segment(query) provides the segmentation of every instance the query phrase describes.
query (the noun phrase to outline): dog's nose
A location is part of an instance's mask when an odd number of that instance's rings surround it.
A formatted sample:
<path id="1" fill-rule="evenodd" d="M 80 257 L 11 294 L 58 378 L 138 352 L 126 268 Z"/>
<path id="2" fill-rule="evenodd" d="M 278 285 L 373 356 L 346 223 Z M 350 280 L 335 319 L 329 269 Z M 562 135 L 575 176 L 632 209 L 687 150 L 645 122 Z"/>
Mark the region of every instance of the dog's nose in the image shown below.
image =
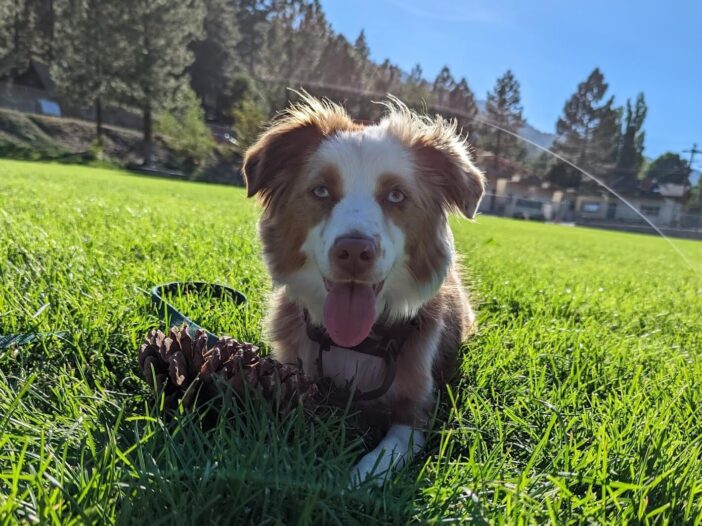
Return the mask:
<path id="1" fill-rule="evenodd" d="M 374 240 L 370 238 L 357 236 L 343 236 L 336 239 L 331 251 L 331 259 L 332 265 L 342 273 L 350 277 L 359 277 L 371 269 L 376 259 L 376 244 Z"/>

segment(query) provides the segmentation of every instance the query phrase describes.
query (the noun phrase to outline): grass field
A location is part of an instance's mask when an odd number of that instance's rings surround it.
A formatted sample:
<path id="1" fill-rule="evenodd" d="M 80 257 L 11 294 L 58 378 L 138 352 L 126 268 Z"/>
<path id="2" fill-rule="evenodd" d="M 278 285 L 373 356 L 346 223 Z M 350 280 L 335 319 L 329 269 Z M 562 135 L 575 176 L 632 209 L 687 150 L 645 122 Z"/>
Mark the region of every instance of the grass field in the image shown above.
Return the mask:
<path id="1" fill-rule="evenodd" d="M 183 304 L 194 318 L 213 330 L 258 343 L 269 281 L 262 265 L 255 233 L 256 209 L 240 189 L 140 178 L 117 172 L 68 166 L 0 161 L 0 333 L 66 330 L 69 338 L 0 352 L 0 523 L 105 524 L 204 524 L 208 522 L 271 524 L 356 524 L 459 521 L 498 523 L 701 523 L 702 512 L 702 242 L 674 241 L 698 270 L 694 271 L 660 238 L 480 217 L 476 224 L 454 221 L 456 239 L 479 310 L 480 333 L 463 347 L 461 378 L 440 401 L 437 422 L 425 455 L 382 489 L 346 490 L 346 475 L 364 448 L 341 414 L 306 421 L 299 412 L 278 423 L 265 405 L 253 403 L 249 414 L 204 432 L 193 417 L 183 417 L 170 424 L 161 421 L 135 365 L 140 337 L 159 323 L 144 292 L 152 283 L 191 279 L 224 282 L 244 291 L 250 300 L 247 308 L 197 301 Z"/>

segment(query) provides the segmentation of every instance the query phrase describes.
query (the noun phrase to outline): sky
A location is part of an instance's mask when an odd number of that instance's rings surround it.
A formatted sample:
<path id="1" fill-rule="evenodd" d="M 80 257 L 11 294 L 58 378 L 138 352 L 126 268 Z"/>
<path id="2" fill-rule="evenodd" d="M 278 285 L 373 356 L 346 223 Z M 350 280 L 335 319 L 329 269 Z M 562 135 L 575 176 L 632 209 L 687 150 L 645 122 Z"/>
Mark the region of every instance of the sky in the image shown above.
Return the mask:
<path id="1" fill-rule="evenodd" d="M 373 60 L 381 61 L 387 58 L 408 72 L 418 62 L 423 68 L 425 77 L 432 80 L 443 65 L 448 65 L 456 78 L 465 77 L 478 99 L 484 99 L 498 76 L 510 68 L 520 82 L 525 118 L 538 129 L 552 133 L 566 100 L 596 66 L 602 70 L 618 105 L 643 91 L 648 105 L 645 156 L 653 158 L 666 151 L 681 152 L 690 148 L 695 141 L 702 150 L 702 0 L 641 1 L 621 0 L 592 0 L 586 1 L 546 0 L 320 0 L 332 27 L 353 42 L 364 28 Z M 696 169 L 702 167 L 702 154 L 697 156 Z"/>

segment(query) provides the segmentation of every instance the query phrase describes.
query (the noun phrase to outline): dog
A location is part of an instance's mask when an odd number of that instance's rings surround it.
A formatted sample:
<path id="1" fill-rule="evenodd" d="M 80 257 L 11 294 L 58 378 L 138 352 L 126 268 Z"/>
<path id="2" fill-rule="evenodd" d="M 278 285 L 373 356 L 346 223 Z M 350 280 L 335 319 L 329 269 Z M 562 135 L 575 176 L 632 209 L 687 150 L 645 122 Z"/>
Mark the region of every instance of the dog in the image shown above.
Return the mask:
<path id="1" fill-rule="evenodd" d="M 265 264 L 275 284 L 265 330 L 275 357 L 282 362 L 300 364 L 311 377 L 326 376 L 339 386 L 351 386 L 359 392 L 381 392 L 364 406 L 383 407 L 390 417 L 387 432 L 376 448 L 364 456 L 352 471 L 352 481 L 383 481 L 422 449 L 437 385 L 453 375 L 460 343 L 475 330 L 475 314 L 460 278 L 448 216 L 455 211 L 473 220 L 485 191 L 485 178 L 472 162 L 467 144 L 452 121 L 418 115 L 394 97 L 387 100 L 383 117 L 375 124 L 359 124 L 339 105 L 301 93 L 301 100 L 282 113 L 246 152 L 242 169 L 248 197 L 258 196 L 263 210 L 258 225 Z M 377 331 L 390 327 L 390 333 L 411 325 L 394 352 L 390 381 L 388 354 L 356 352 Z M 328 337 L 325 349 L 312 334 L 320 329 Z"/>

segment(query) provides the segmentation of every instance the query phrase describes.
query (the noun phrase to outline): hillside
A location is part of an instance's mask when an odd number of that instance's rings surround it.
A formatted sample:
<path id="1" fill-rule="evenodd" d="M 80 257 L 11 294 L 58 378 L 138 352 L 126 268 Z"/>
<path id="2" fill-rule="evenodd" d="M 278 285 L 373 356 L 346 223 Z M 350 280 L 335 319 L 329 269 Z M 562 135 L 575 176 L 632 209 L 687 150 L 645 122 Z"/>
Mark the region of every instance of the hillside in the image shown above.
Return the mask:
<path id="1" fill-rule="evenodd" d="M 0 157 L 34 160 L 47 159 L 69 162 L 82 162 L 95 160 L 96 154 L 94 146 L 95 130 L 93 123 L 81 120 L 18 112 L 12 110 L 0 109 Z M 157 136 L 155 144 L 154 157 L 158 166 L 162 169 L 186 179 L 196 177 L 201 180 L 232 184 L 241 184 L 241 177 L 239 173 L 239 158 L 235 153 L 222 147 L 216 148 L 207 167 L 200 173 L 195 176 L 180 172 L 181 167 L 174 154 Z M 142 161 L 142 134 L 137 131 L 105 124 L 101 160 L 122 167 L 138 166 Z"/>

